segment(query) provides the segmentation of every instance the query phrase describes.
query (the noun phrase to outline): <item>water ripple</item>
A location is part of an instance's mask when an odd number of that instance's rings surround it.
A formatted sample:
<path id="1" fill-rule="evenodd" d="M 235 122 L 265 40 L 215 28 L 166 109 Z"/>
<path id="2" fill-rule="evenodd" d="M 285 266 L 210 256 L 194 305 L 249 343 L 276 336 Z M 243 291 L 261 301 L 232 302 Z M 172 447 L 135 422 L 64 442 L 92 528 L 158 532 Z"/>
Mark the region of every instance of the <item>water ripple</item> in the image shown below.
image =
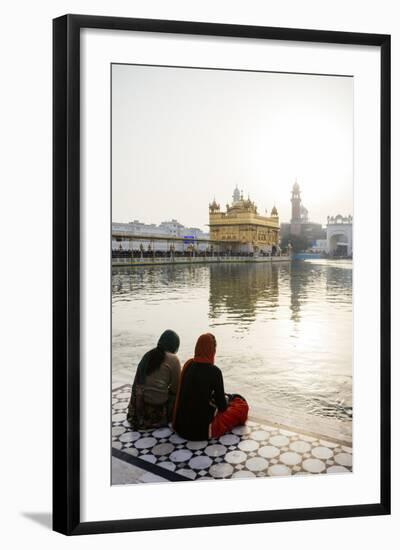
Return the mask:
<path id="1" fill-rule="evenodd" d="M 279 404 L 301 411 L 316 415 L 346 420 L 352 418 L 352 269 L 351 262 L 321 260 L 288 264 L 227 264 L 196 266 L 166 266 L 112 269 L 113 369 L 128 368 L 133 372 L 142 354 L 155 344 L 161 332 L 167 328 L 174 328 L 182 338 L 179 356 L 182 362 L 191 356 L 197 336 L 202 332 L 211 331 L 215 334 L 218 344 L 216 363 L 223 369 L 226 390 L 244 393 L 250 401 Z"/>

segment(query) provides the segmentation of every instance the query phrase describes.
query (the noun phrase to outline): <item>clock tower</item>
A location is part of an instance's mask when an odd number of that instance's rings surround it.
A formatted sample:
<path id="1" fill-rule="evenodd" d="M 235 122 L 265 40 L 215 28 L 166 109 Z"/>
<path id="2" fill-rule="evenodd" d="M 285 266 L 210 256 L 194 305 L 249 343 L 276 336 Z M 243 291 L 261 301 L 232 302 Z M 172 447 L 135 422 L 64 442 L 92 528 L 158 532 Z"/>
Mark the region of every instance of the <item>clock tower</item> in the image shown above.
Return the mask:
<path id="1" fill-rule="evenodd" d="M 299 185 L 296 180 L 293 186 L 292 191 L 292 195 L 291 199 L 292 207 L 291 230 L 290 229 L 291 234 L 299 235 L 301 231 L 301 224 L 302 220 L 301 213 L 301 194 Z"/>

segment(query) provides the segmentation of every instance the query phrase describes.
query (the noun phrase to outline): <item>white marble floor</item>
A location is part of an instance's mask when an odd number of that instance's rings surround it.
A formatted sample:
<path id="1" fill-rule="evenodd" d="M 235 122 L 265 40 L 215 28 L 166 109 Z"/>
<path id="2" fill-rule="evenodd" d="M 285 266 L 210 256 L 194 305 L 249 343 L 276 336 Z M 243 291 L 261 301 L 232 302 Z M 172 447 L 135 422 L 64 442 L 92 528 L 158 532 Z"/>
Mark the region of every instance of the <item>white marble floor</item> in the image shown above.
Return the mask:
<path id="1" fill-rule="evenodd" d="M 298 475 L 351 473 L 352 469 L 352 448 L 327 438 L 315 437 L 250 420 L 243 426 L 235 428 L 229 433 L 219 438 L 206 441 L 187 441 L 176 434 L 168 427 L 143 432 L 133 431 L 126 419 L 126 410 L 130 396 L 130 385 L 126 384 L 113 389 L 112 409 L 112 439 L 113 455 L 112 484 L 144 483 L 148 482 L 202 480 Z"/>
<path id="2" fill-rule="evenodd" d="M 113 485 L 120 485 L 140 483 L 154 483 L 167 482 L 168 480 L 162 477 L 156 475 L 130 463 L 112 456 L 112 465 Z"/>

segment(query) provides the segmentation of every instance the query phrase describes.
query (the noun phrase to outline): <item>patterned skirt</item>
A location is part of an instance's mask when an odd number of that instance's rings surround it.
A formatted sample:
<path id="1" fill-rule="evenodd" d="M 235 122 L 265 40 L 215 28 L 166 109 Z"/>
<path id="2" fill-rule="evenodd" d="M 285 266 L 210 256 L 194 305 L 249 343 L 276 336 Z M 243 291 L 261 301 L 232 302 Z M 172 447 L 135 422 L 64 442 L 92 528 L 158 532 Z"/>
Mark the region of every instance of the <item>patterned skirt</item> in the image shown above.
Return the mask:
<path id="1" fill-rule="evenodd" d="M 132 388 L 131 398 L 128 406 L 127 419 L 133 428 L 139 430 L 144 430 L 166 426 L 171 421 L 173 404 L 173 400 L 169 399 L 167 402 L 161 405 L 157 405 L 144 401 L 144 387 L 139 385 L 134 385 Z"/>

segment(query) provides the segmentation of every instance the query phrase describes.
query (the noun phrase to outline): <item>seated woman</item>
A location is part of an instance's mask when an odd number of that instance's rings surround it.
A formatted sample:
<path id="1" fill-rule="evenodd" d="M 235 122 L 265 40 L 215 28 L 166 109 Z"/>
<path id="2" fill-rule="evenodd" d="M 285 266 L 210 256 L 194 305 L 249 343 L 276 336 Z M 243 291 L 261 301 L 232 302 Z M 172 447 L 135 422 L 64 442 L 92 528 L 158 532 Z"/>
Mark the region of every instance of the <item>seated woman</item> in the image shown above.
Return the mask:
<path id="1" fill-rule="evenodd" d="M 172 416 L 181 368 L 179 358 L 175 355 L 179 348 L 180 341 L 178 336 L 173 330 L 166 330 L 161 336 L 156 347 L 145 354 L 139 363 L 133 383 L 130 402 L 128 408 L 127 419 L 134 429 L 147 429 L 165 426 L 172 420 Z"/>
<path id="2" fill-rule="evenodd" d="M 173 427 L 180 436 L 189 440 L 202 440 L 219 437 L 233 428 L 246 422 L 249 408 L 245 399 L 237 395 L 225 397 L 222 372 L 214 363 L 216 348 L 216 340 L 212 334 L 208 333 L 200 336 L 196 344 L 194 358 L 187 361 L 182 370 L 174 414 Z"/>

